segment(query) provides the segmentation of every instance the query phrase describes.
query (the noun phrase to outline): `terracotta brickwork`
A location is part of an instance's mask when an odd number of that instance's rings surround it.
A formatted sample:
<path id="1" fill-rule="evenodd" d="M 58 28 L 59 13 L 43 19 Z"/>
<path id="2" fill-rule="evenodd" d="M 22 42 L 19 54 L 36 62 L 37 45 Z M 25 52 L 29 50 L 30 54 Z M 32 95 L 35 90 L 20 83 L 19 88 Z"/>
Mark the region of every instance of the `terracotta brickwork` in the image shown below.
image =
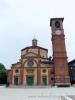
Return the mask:
<path id="1" fill-rule="evenodd" d="M 63 25 L 63 18 L 54 18 L 56 19 L 51 19 L 51 23 L 52 33 L 52 39 L 53 53 L 53 59 L 55 71 L 55 84 L 58 85 L 69 85 L 70 84 L 69 73 L 68 66 L 67 57 L 65 43 L 65 39 Z"/>
<path id="2" fill-rule="evenodd" d="M 13 72 L 12 70 L 8 70 L 8 74 L 7 81 L 8 83 L 12 84 L 12 80 Z"/>

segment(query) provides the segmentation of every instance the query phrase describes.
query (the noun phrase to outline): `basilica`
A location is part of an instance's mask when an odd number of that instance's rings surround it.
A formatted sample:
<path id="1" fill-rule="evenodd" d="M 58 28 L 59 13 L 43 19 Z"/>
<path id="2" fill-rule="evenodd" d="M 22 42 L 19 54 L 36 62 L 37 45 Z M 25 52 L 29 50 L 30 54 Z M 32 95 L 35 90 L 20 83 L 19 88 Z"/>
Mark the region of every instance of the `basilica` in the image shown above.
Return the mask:
<path id="1" fill-rule="evenodd" d="M 38 46 L 37 40 L 35 37 L 32 41 L 32 45 L 24 48 L 22 49 L 21 50 L 21 57 L 19 61 L 20 62 L 17 62 L 13 64 L 12 65 L 10 69 L 9 71 L 8 69 L 8 75 L 7 82 L 12 85 L 20 85 L 29 86 L 36 85 L 34 86 L 43 85 L 51 85 L 64 86 L 64 85 L 68 86 L 70 85 L 70 81 L 68 65 L 66 49 L 65 42 L 65 36 L 64 32 L 63 23 L 64 18 L 51 18 L 50 21 L 51 32 L 51 36 L 52 46 L 53 54 L 52 54 L 53 56 L 48 58 L 48 49 Z"/>

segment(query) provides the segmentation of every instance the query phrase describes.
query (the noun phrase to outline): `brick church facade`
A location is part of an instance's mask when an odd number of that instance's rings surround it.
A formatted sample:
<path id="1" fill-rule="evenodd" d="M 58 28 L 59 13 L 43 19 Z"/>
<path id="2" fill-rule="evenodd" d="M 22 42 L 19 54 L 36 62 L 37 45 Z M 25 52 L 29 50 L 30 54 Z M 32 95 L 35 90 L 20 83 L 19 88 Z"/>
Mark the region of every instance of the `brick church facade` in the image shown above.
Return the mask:
<path id="1" fill-rule="evenodd" d="M 37 40 L 34 38 L 32 41 L 32 46 L 27 47 L 21 50 L 21 57 L 20 61 L 14 64 L 12 64 L 12 66 L 10 70 L 8 72 L 8 78 L 7 80 L 9 84 L 16 85 L 46 85 L 70 85 L 70 80 L 68 66 L 67 55 L 66 53 L 65 38 L 63 26 L 63 20 L 65 19 L 61 18 L 53 18 L 50 20 L 50 24 L 52 32 L 51 35 L 52 33 L 52 43 L 53 55 L 52 59 L 50 58 L 48 58 L 48 49 L 41 47 L 37 45 Z"/>

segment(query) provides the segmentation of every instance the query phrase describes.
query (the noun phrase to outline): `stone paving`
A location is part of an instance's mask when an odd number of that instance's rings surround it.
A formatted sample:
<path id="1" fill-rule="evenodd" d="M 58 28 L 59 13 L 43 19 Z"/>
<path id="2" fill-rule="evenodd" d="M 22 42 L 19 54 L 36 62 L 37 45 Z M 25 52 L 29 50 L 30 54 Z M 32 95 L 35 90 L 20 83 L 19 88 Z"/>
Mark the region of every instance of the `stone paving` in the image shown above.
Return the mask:
<path id="1" fill-rule="evenodd" d="M 37 89 L 36 87 L 34 88 L 29 87 L 31 88 L 7 88 L 4 86 L 0 86 L 0 100 L 75 100 L 75 87 L 69 87 L 63 88 L 51 87 L 47 87 L 43 88 L 45 87 L 42 88 L 38 87 Z"/>

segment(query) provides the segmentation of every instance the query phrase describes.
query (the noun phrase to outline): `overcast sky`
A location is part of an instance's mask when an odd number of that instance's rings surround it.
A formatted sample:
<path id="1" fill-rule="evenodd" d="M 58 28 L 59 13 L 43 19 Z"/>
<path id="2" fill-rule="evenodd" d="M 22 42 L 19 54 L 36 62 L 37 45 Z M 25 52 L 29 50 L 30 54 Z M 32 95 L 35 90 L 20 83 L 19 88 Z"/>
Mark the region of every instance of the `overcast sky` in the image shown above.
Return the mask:
<path id="1" fill-rule="evenodd" d="M 75 59 L 75 0 L 0 0 L 0 62 L 4 64 L 7 68 L 10 68 L 11 64 L 12 64 L 18 61 L 18 59 L 20 59 L 21 52 L 20 50 L 27 46 L 31 46 L 32 44 L 32 40 L 34 37 L 34 36 L 36 37 L 38 41 L 38 45 L 43 47 L 47 48 L 49 52 L 48 54 L 49 56 L 52 55 L 52 51 L 51 36 L 50 19 L 51 18 L 60 17 L 64 17 L 64 23 L 63 21 L 65 35 L 66 43 L 66 47 L 67 51 L 68 61 Z"/>

